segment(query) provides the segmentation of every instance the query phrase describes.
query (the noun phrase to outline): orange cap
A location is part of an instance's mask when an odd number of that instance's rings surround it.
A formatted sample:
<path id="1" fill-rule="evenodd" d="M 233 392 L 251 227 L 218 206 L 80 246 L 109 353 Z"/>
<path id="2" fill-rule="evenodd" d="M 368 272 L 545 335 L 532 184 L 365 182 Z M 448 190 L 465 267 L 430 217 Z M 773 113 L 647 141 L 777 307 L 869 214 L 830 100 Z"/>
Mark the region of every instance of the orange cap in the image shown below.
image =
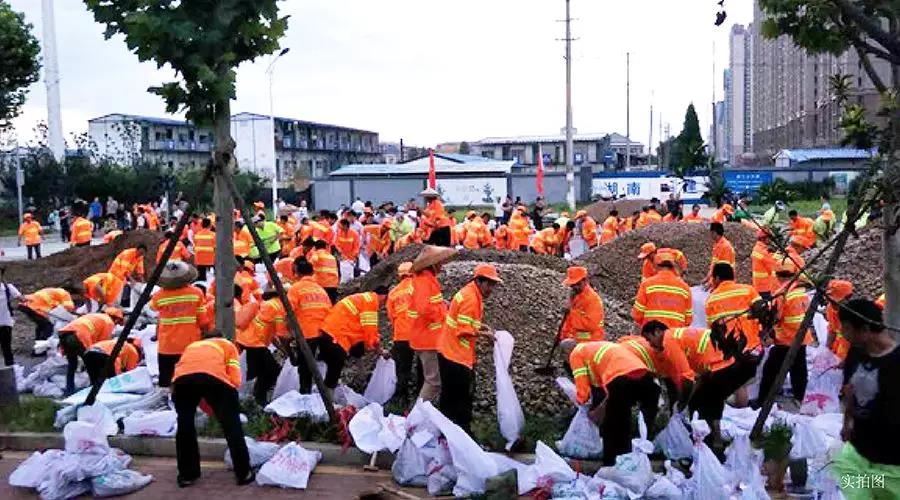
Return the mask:
<path id="1" fill-rule="evenodd" d="M 729 215 L 734 213 L 734 209 L 732 205 L 726 203 L 722 206 L 722 210 Z"/>
<path id="2" fill-rule="evenodd" d="M 588 273 L 585 267 L 578 266 L 574 266 L 567 269 L 567 275 L 564 281 L 563 280 L 563 285 L 567 286 L 571 286 L 580 282 L 588 277 Z"/>
<path id="3" fill-rule="evenodd" d="M 411 274 L 412 266 L 412 262 L 404 262 L 399 265 L 397 269 L 398 277 L 405 277 Z"/>
<path id="4" fill-rule="evenodd" d="M 124 313 L 121 309 L 114 307 L 106 307 L 103 311 L 104 313 L 113 318 L 120 320 L 124 320 Z"/>
<path id="5" fill-rule="evenodd" d="M 264 203 L 260 201 L 258 201 L 253 203 L 253 207 L 259 210 L 263 210 L 265 207 Z"/>
<path id="6" fill-rule="evenodd" d="M 503 283 L 503 280 L 499 276 L 496 268 L 493 264 L 481 263 L 476 266 L 474 270 L 474 277 L 477 278 L 481 277 L 499 283 Z"/>
<path id="7" fill-rule="evenodd" d="M 830 210 L 824 210 L 821 215 L 822 219 L 826 221 L 832 221 L 834 218 L 834 212 Z"/>
<path id="8" fill-rule="evenodd" d="M 578 219 L 582 218 L 586 216 L 587 216 L 587 212 L 584 210 L 578 210 L 576 213 L 575 218 Z"/>
<path id="9" fill-rule="evenodd" d="M 654 264 L 659 265 L 663 263 L 663 262 L 667 262 L 673 265 L 675 261 L 675 257 L 670 251 L 658 251 L 654 257 Z"/>
<path id="10" fill-rule="evenodd" d="M 830 298 L 835 301 L 842 301 L 851 295 L 854 290 L 853 284 L 851 282 L 844 280 L 831 280 L 828 285 L 827 289 L 827 293 Z"/>
<path id="11" fill-rule="evenodd" d="M 640 248 L 640 252 L 637 258 L 640 260 L 647 258 L 650 254 L 654 253 L 657 249 L 656 245 L 651 242 L 643 244 Z"/>

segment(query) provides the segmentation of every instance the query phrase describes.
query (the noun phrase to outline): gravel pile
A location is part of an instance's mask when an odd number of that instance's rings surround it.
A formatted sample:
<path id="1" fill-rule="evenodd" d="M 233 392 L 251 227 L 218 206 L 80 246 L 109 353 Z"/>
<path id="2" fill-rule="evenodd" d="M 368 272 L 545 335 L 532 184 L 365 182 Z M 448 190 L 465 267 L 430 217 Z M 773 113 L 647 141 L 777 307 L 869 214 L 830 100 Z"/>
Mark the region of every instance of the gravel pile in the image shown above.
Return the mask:
<path id="1" fill-rule="evenodd" d="M 649 200 L 618 200 L 614 201 L 599 201 L 585 208 L 589 215 L 600 224 L 609 216 L 609 210 L 616 209 L 619 213 L 619 217 L 630 217 L 634 211 L 641 211 L 643 207 L 650 204 Z"/>
<path id="2" fill-rule="evenodd" d="M 668 247 L 682 250 L 689 262 L 685 280 L 692 286 L 700 283 L 708 272 L 712 248 L 712 243 L 707 225 L 686 223 L 662 223 L 629 232 L 606 245 L 601 246 L 578 258 L 575 262 L 588 268 L 592 283 L 598 291 L 607 296 L 631 303 L 637 292 L 640 282 L 640 268 L 637 259 L 641 245 L 647 242 L 653 242 L 659 247 Z M 726 236 L 735 247 L 738 278 L 740 282 L 749 283 L 751 278 L 750 255 L 756 240 L 754 231 L 738 223 L 728 223 L 726 227 Z"/>
<path id="3" fill-rule="evenodd" d="M 565 274 L 554 270 L 525 264 L 510 264 L 498 263 L 497 268 L 505 284 L 496 288 L 493 295 L 485 301 L 485 323 L 497 330 L 508 330 L 516 340 L 510 371 L 519 399 L 526 413 L 552 416 L 571 413 L 571 406 L 560 391 L 556 390 L 553 379 L 536 375 L 533 369 L 544 364 L 555 337 L 568 296 L 568 289 L 561 284 Z M 496 410 L 494 376 L 491 345 L 482 341 L 478 344 L 475 412 L 493 414 Z M 448 299 L 471 279 L 476 261 L 456 261 L 445 265 L 439 278 Z M 610 298 L 605 298 L 607 338 L 613 339 L 629 331 L 633 327 L 629 314 L 630 306 Z M 363 390 L 374 362 L 371 355 L 348 366 L 344 373 L 344 381 L 357 390 Z M 390 328 L 385 316 L 381 316 L 380 327 L 384 340 L 390 339 Z M 554 366 L 560 366 L 559 360 L 554 360 Z"/>
<path id="4" fill-rule="evenodd" d="M 883 291 L 883 230 L 879 227 L 874 227 L 861 230 L 857 238 L 851 236 L 846 245 L 833 274 L 837 278 L 847 280 L 854 284 L 856 297 L 876 299 Z M 829 251 L 812 265 L 813 270 L 820 272 L 824 270 L 831 253 Z M 818 253 L 818 249 L 812 249 L 803 256 L 808 260 Z"/>

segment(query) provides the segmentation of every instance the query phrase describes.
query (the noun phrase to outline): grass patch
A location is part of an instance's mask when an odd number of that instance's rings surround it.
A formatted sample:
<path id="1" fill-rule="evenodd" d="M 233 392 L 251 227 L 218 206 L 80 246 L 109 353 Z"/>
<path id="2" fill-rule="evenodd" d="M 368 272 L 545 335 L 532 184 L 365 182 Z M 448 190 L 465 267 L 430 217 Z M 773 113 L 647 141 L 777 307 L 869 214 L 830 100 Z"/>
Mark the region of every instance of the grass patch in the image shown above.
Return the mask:
<path id="1" fill-rule="evenodd" d="M 797 210 L 800 215 L 814 219 L 818 216 L 818 212 L 821 208 L 822 202 L 817 199 L 813 200 L 797 200 L 787 203 L 788 210 L 792 209 Z M 838 219 L 846 212 L 848 203 L 846 198 L 835 198 L 830 199 L 832 210 Z M 748 207 L 753 214 L 762 216 L 773 205 L 763 205 L 751 204 Z M 786 212 L 782 217 L 783 220 L 787 218 Z"/>
<path id="2" fill-rule="evenodd" d="M 534 453 L 538 441 L 541 441 L 555 450 L 555 442 L 563 437 L 570 419 L 561 417 L 552 417 L 537 415 L 527 415 L 519 442 L 514 446 L 512 451 L 519 452 Z M 499 425 L 495 415 L 476 417 L 471 426 L 471 433 L 474 440 L 491 451 L 505 451 L 506 439 L 500 434 Z"/>
<path id="3" fill-rule="evenodd" d="M 0 406 L 0 430 L 8 432 L 57 432 L 53 425 L 57 406 L 51 399 L 31 396 L 32 395 L 21 395 L 19 405 Z"/>
<path id="4" fill-rule="evenodd" d="M 279 440 L 338 443 L 337 428 L 327 422 L 313 422 L 307 418 L 281 419 L 264 412 L 262 408 L 252 398 L 241 402 L 241 411 L 247 418 L 247 422 L 242 425 L 246 436 L 256 439 L 272 432 L 286 421 L 288 427 L 287 432 Z M 198 430 L 198 435 L 213 438 L 224 438 L 221 426 L 215 417 L 209 417 L 206 425 Z"/>

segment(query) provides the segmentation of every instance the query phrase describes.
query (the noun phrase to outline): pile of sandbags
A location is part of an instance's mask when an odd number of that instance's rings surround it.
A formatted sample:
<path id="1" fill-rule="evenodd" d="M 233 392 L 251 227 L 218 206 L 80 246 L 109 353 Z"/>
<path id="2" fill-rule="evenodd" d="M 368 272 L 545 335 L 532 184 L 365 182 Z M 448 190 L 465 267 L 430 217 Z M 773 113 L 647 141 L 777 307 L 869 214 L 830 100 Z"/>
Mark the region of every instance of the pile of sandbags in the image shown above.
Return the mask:
<path id="1" fill-rule="evenodd" d="M 848 240 L 841 256 L 832 274 L 835 278 L 847 280 L 854 284 L 855 296 L 876 299 L 883 291 L 883 230 L 880 225 L 860 231 L 857 237 L 851 236 Z M 816 272 L 823 271 L 832 253 L 830 249 L 810 267 Z M 805 253 L 804 257 L 809 261 L 818 253 L 819 249 L 815 248 Z"/>
<path id="2" fill-rule="evenodd" d="M 653 242 L 658 248 L 667 247 L 681 250 L 689 262 L 688 269 L 684 276 L 689 285 L 697 285 L 706 278 L 709 268 L 713 244 L 707 224 L 677 223 L 660 223 L 629 232 L 579 257 L 574 263 L 588 267 L 592 282 L 599 292 L 630 303 L 636 295 L 640 282 L 640 263 L 637 258 L 644 243 Z M 727 223 L 725 236 L 731 241 L 735 250 L 738 282 L 750 283 L 751 274 L 750 255 L 756 240 L 756 233 L 751 229 L 738 223 Z"/>

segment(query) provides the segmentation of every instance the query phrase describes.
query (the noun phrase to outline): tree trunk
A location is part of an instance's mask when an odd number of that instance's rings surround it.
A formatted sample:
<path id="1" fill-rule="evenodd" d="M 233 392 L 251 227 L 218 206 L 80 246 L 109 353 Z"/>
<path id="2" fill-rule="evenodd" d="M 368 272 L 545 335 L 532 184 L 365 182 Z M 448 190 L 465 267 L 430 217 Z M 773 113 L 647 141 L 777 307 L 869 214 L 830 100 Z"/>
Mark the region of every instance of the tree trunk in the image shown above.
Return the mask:
<path id="1" fill-rule="evenodd" d="M 215 148 L 214 155 L 214 208 L 216 216 L 216 239 L 215 272 L 216 289 L 215 298 L 215 318 L 216 326 L 227 339 L 234 339 L 235 319 L 233 307 L 234 291 L 234 279 L 236 272 L 236 262 L 233 251 L 234 205 L 232 197 L 225 179 L 233 175 L 236 162 L 234 156 L 235 143 L 230 134 L 230 102 L 226 100 L 216 106 L 214 124 Z"/>

